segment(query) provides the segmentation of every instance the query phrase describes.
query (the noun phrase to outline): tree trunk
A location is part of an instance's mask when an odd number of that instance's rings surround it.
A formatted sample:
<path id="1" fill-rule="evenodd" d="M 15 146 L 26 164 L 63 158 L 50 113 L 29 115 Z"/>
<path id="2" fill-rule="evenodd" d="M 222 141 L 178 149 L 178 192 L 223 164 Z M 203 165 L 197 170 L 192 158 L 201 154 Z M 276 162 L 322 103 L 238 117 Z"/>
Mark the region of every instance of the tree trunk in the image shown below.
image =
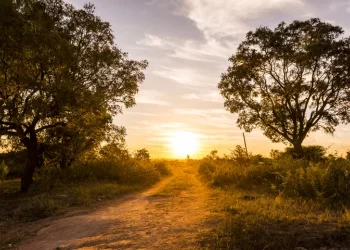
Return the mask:
<path id="1" fill-rule="evenodd" d="M 294 148 L 294 152 L 293 157 L 297 159 L 299 159 L 303 158 L 304 154 L 304 153 L 301 142 L 296 142 L 298 143 L 293 144 Z"/>
<path id="2" fill-rule="evenodd" d="M 28 158 L 27 159 L 27 163 L 22 176 L 21 181 L 21 191 L 23 192 L 27 192 L 33 181 L 33 176 L 34 172 L 37 167 L 40 167 L 40 156 L 38 144 L 36 141 L 30 141 L 25 143 L 25 145 L 27 149 Z"/>

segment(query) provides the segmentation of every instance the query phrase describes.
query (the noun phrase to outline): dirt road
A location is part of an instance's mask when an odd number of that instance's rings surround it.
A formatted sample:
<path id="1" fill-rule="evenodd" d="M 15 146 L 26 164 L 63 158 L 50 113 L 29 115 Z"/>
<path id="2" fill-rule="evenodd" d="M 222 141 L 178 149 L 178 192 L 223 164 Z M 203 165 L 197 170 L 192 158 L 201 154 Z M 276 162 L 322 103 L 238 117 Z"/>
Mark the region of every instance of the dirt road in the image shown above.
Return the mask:
<path id="1" fill-rule="evenodd" d="M 142 193 L 127 196 L 114 202 L 107 207 L 103 207 L 93 212 L 88 214 L 64 218 L 52 221 L 38 232 L 36 236 L 18 248 L 23 250 L 44 249 L 201 249 L 201 236 L 213 227 L 209 219 L 210 214 L 208 203 L 211 193 L 197 178 L 194 169 L 184 164 L 175 172 L 173 176 L 164 180 L 154 187 Z"/>

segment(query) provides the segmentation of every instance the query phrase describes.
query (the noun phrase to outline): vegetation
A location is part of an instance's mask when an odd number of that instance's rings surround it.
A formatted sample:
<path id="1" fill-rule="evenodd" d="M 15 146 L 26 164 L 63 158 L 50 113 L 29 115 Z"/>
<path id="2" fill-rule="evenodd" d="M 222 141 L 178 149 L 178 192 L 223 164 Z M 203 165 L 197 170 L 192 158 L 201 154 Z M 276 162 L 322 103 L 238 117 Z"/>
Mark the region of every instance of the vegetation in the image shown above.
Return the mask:
<path id="1" fill-rule="evenodd" d="M 176 175 L 161 183 L 158 191 L 152 198 L 182 204 L 181 212 L 188 211 L 188 199 L 197 200 L 197 205 L 191 208 L 203 213 L 209 197 L 216 200 L 213 210 L 224 218 L 216 231 L 208 236 L 207 241 L 210 249 L 293 249 L 300 246 L 311 248 L 350 246 L 350 150 L 344 158 L 336 155 L 326 155 L 327 150 L 320 146 L 301 146 L 310 132 L 320 130 L 332 134 L 338 124 L 349 122 L 350 71 L 350 38 L 344 37 L 342 28 L 314 19 L 305 21 L 295 21 L 291 24 L 281 23 L 273 30 L 263 26 L 249 33 L 230 59 L 231 64 L 218 86 L 229 111 L 238 114 L 237 124 L 248 132 L 258 127 L 274 142 L 283 142 L 291 146 L 282 151 L 272 150 L 270 158 L 250 154 L 240 146 L 221 158 L 216 149 L 198 163 L 187 155 L 186 161 L 176 161 L 171 167 Z M 20 225 L 67 212 L 73 207 L 91 207 L 105 200 L 149 187 L 172 173 L 168 161 L 151 159 L 149 151 L 143 148 L 130 153 L 125 144 L 126 128 L 113 124 L 113 117 L 135 104 L 135 95 L 145 78 L 144 71 L 149 64 L 145 61 L 133 61 L 116 46 L 110 24 L 96 17 L 93 4 L 87 4 L 80 10 L 63 0 L 1 0 L 0 6 L 0 199 L 5 202 L 0 202 L 0 227 L 9 230 Z M 18 234 L 15 239 L 0 229 L 0 246 L 18 241 L 23 235 Z M 176 142 L 176 149 L 181 148 L 189 135 Z M 164 231 L 174 221 L 168 220 Z M 197 179 L 198 175 L 209 188 Z M 187 192 L 187 200 L 180 195 Z"/>
<path id="2" fill-rule="evenodd" d="M 62 168 L 70 165 L 77 155 L 105 140 L 113 138 L 114 133 L 119 134 L 125 131 L 112 124 L 112 116 L 121 112 L 122 106 L 131 107 L 136 103 L 134 97 L 138 90 L 138 85 L 144 78 L 143 71 L 148 63 L 144 61 L 140 62 L 129 60 L 126 53 L 119 50 L 114 44 L 114 37 L 109 23 L 103 21 L 98 17 L 94 15 L 94 6 L 90 4 L 85 5 L 83 9 L 77 9 L 61 0 L 38 0 L 20 1 L 6 0 L 1 2 L 0 25 L 1 32 L 0 52 L 1 56 L 0 65 L 0 135 L 7 137 L 3 142 L 11 145 L 19 144 L 27 150 L 28 159 L 22 175 L 21 190 L 27 192 L 32 182 L 32 177 L 36 168 L 40 168 L 43 163 L 43 157 L 50 148 L 54 147 Z"/>
<path id="3" fill-rule="evenodd" d="M 224 216 L 225 218 L 214 234 L 209 235 L 211 248 L 216 249 L 293 249 L 299 246 L 314 249 L 322 247 L 329 247 L 350 246 L 349 228 L 348 224 L 350 192 L 350 161 L 344 158 L 325 155 L 325 149 L 319 146 L 304 147 L 305 159 L 294 159 L 292 155 L 294 151 L 288 148 L 283 152 L 272 151 L 273 158 L 266 158 L 251 156 L 245 161 L 248 165 L 240 165 L 236 162 L 234 153 L 228 157 L 212 159 L 208 156 L 200 162 L 199 172 L 209 184 L 216 189 L 218 199 L 216 211 Z"/>
<path id="4" fill-rule="evenodd" d="M 117 154 L 116 151 L 108 151 L 117 148 L 107 144 L 99 153 L 86 155 L 75 162 L 70 168 L 62 170 L 59 166 L 46 167 L 42 169 L 34 175 L 35 182 L 31 191 L 25 195 L 18 193 L 18 188 L 20 184 L 19 179 L 10 179 L 0 183 L 0 199 L 7 201 L 0 204 L 0 226 L 9 230 L 19 225 L 27 222 L 31 222 L 51 216 L 63 214 L 73 208 L 94 206 L 106 200 L 115 198 L 128 193 L 141 190 L 148 187 L 171 173 L 168 167 L 168 162 L 162 161 L 138 161 L 129 156 Z M 21 235 L 14 238 L 7 235 L 7 231 L 0 231 L 0 245 L 12 243 L 27 236 Z M 116 157 L 110 157 L 113 153 Z M 119 152 L 125 153 L 121 149 Z"/>
<path id="5" fill-rule="evenodd" d="M 343 38 L 343 28 L 322 22 L 318 19 L 311 19 L 306 21 L 295 21 L 288 25 L 283 22 L 274 30 L 264 27 L 260 27 L 254 32 L 249 32 L 245 40 L 239 46 L 235 55 L 229 59 L 232 64 L 222 76 L 221 82 L 218 86 L 225 101 L 225 106 L 230 112 L 239 114 L 237 122 L 238 126 L 248 131 L 258 128 L 262 129 L 265 135 L 274 142 L 284 142 L 293 145 L 295 152 L 295 156 L 301 158 L 303 155 L 302 144 L 309 132 L 322 129 L 326 133 L 333 133 L 336 127 L 341 121 L 348 122 L 350 117 L 347 111 L 349 107 L 349 87 L 350 77 L 349 73 L 350 57 L 350 38 Z"/>

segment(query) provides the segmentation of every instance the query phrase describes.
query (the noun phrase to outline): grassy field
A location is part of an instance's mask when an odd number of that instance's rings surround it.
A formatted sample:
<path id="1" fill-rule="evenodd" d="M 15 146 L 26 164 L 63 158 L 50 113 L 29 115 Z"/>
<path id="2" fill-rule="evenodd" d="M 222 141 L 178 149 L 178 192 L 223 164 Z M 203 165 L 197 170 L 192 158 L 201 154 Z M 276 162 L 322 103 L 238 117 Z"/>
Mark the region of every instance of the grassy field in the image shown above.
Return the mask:
<path id="1" fill-rule="evenodd" d="M 128 193 L 142 190 L 147 188 L 159 181 L 162 177 L 171 174 L 166 162 L 154 161 L 156 162 L 141 162 L 134 164 L 136 162 L 130 162 L 120 165 L 107 164 L 105 163 L 80 166 L 76 166 L 72 169 L 67 171 L 59 171 L 49 170 L 53 173 L 45 173 L 44 177 L 37 176 L 30 192 L 26 194 L 19 193 L 20 183 L 20 179 L 11 179 L 0 182 L 0 200 L 5 201 L 0 203 L 0 249 L 10 247 L 26 238 L 28 236 L 26 231 L 20 229 L 26 227 L 30 223 L 53 216 L 62 215 L 70 211 L 83 210 L 91 210 L 103 203 L 104 201 L 114 199 Z"/>
<path id="2" fill-rule="evenodd" d="M 270 165 L 248 165 L 240 167 L 233 162 L 226 162 L 206 159 L 202 161 L 199 168 L 202 178 L 213 191 L 216 205 L 213 211 L 221 220 L 220 225 L 210 234 L 205 236 L 208 243 L 208 249 L 295 249 L 303 247 L 299 249 L 350 249 L 350 211 L 348 207 L 346 182 L 342 181 L 347 178 L 348 163 L 343 160 L 336 161 L 336 165 L 329 166 L 329 161 L 318 165 L 304 165 L 292 160 L 275 161 Z M 329 195 L 326 188 L 334 193 Z M 328 184 L 332 184 L 333 190 Z"/>

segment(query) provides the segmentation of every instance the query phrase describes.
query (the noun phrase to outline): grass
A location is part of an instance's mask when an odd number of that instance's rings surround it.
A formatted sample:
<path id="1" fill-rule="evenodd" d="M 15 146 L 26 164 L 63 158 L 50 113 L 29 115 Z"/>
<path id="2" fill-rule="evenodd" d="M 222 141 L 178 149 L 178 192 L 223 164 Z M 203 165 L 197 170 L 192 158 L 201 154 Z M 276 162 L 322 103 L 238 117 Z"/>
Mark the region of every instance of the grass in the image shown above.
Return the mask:
<path id="1" fill-rule="evenodd" d="M 72 184 L 72 183 L 58 186 L 49 192 L 41 192 L 37 189 L 27 194 L 23 194 L 17 193 L 21 182 L 17 179 L 4 182 L 0 185 L 0 199 L 7 202 L 0 202 L 0 228 L 3 228 L 0 232 L 0 246 L 6 246 L 15 244 L 26 238 L 26 232 L 18 232 L 19 235 L 8 234 L 9 229 L 18 229 L 19 226 L 42 219 L 53 216 L 61 215 L 73 209 L 86 208 L 91 208 L 100 204 L 104 201 L 117 198 L 128 193 L 142 190 L 147 187 L 136 184 L 120 184 L 116 182 L 108 182 L 90 181 Z"/>
<path id="2" fill-rule="evenodd" d="M 307 249 L 350 249 L 350 234 L 349 183 L 349 177 L 350 163 L 344 159 L 331 159 L 315 164 L 300 160 L 295 160 L 288 158 L 275 160 L 271 160 L 269 164 L 240 167 L 226 161 L 200 161 L 199 172 L 208 186 L 212 188 L 216 196 L 216 207 L 213 211 L 217 217 L 222 218 L 216 230 L 206 236 L 207 248 L 212 249 L 295 249 L 299 247 Z"/>
<path id="3" fill-rule="evenodd" d="M 234 188 L 229 188 L 224 190 L 216 190 L 216 207 L 214 211 L 223 218 L 218 228 L 208 236 L 207 234 L 208 249 L 245 249 L 249 250 L 260 249 L 294 249 L 297 247 L 303 247 L 307 249 L 319 249 L 324 246 L 327 249 L 337 247 L 350 247 L 350 240 L 349 211 L 343 212 L 324 209 L 316 203 L 299 199 L 293 199 L 285 197 L 281 194 L 276 196 L 269 195 L 253 192 L 247 192 Z"/>
<path id="4" fill-rule="evenodd" d="M 137 162 L 129 161 L 123 163 L 103 162 L 93 162 L 89 164 L 78 164 L 69 170 L 63 171 L 56 169 L 46 169 L 42 171 L 41 176 L 37 175 L 29 193 L 25 194 L 19 193 L 20 185 L 20 179 L 13 179 L 0 182 L 0 200 L 5 201 L 0 203 L 0 249 L 5 249 L 18 243 L 27 237 L 27 232 L 20 229 L 21 227 L 38 220 L 57 215 L 62 215 L 69 211 L 84 208 L 93 208 L 100 204 L 104 201 L 114 199 L 128 193 L 142 190 L 149 187 L 160 180 L 162 176 L 170 175 L 170 171 L 167 167 L 168 163 L 159 161 L 155 162 Z"/>
<path id="5" fill-rule="evenodd" d="M 176 178 L 174 178 L 164 187 L 155 195 L 159 196 L 178 196 L 181 192 L 190 188 L 191 187 L 195 177 L 194 175 L 196 171 L 190 166 L 181 162 L 179 162 L 177 166 L 172 167 L 173 174 L 176 174 Z"/>

